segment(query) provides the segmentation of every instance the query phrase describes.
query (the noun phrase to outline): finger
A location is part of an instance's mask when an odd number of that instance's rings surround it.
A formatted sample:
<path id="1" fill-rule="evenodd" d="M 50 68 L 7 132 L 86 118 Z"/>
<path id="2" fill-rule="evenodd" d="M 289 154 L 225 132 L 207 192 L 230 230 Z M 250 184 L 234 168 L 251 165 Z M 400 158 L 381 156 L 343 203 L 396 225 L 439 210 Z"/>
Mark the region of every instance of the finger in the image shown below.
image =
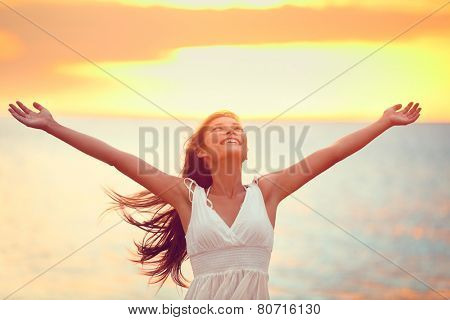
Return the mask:
<path id="1" fill-rule="evenodd" d="M 40 111 L 46 108 L 43 107 L 43 106 L 36 102 L 34 102 L 33 105 L 36 109 Z"/>
<path id="2" fill-rule="evenodd" d="M 410 118 L 413 118 L 417 116 L 418 115 L 420 115 L 420 111 L 418 110 L 415 111 L 407 116 Z"/>
<path id="3" fill-rule="evenodd" d="M 416 111 L 419 104 L 417 102 L 412 109 L 411 107 L 410 111 L 409 109 L 409 114 L 410 114 L 414 115 Z"/>
<path id="4" fill-rule="evenodd" d="M 401 104 L 397 104 L 392 107 L 394 110 L 397 110 L 401 108 L 403 106 Z"/>
<path id="5" fill-rule="evenodd" d="M 413 112 L 415 113 L 419 113 L 421 110 L 421 108 L 415 108 L 417 109 Z"/>
<path id="6" fill-rule="evenodd" d="M 20 109 L 15 106 L 16 105 L 10 104 L 8 105 L 20 116 L 25 117 L 26 114 Z"/>
<path id="7" fill-rule="evenodd" d="M 410 102 L 405 108 L 403 111 L 404 114 L 408 113 L 408 112 L 411 107 L 413 103 L 414 102 Z"/>
<path id="8" fill-rule="evenodd" d="M 19 101 L 16 101 L 16 102 L 23 111 L 27 114 L 31 113 L 32 111 L 25 106 L 24 104 Z"/>
<path id="9" fill-rule="evenodd" d="M 24 117 L 18 114 L 17 113 L 15 110 L 10 107 L 9 109 L 8 107 L 8 112 L 9 110 L 11 114 L 19 117 L 24 118 Z"/>
<path id="10" fill-rule="evenodd" d="M 418 112 L 415 117 L 414 115 L 413 119 L 412 117 L 412 122 L 416 121 L 418 119 L 420 115 Z"/>
<path id="11" fill-rule="evenodd" d="M 18 119 L 17 120 L 25 125 L 27 125 L 26 121 L 24 117 L 20 116 L 15 112 L 11 109 L 8 109 L 14 118 Z"/>

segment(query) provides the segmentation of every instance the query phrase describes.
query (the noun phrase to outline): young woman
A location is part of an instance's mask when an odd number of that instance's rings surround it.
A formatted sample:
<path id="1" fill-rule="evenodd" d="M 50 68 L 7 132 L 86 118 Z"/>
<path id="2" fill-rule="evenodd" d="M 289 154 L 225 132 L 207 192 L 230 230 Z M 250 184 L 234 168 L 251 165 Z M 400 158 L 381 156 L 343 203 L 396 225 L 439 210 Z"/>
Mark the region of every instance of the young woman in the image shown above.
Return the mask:
<path id="1" fill-rule="evenodd" d="M 149 283 L 164 283 L 169 275 L 180 286 L 187 287 L 181 278 L 185 279 L 181 272 L 181 263 L 189 257 L 192 266 L 194 278 L 184 299 L 270 299 L 268 289 L 268 268 L 272 250 L 277 207 L 281 201 L 309 181 L 335 164 L 359 150 L 390 127 L 410 124 L 418 119 L 421 108 L 411 102 L 403 109 L 401 103 L 386 109 L 379 119 L 367 126 L 338 140 L 330 146 L 323 148 L 285 169 L 269 173 L 253 180 L 249 185 L 243 185 L 241 181 L 242 164 L 247 158 L 247 138 L 238 116 L 229 111 L 218 111 L 206 118 L 188 140 L 181 177 L 169 175 L 133 155 L 119 150 L 97 139 L 70 129 L 55 121 L 49 111 L 38 103 L 32 104 L 39 112 L 32 111 L 17 100 L 17 106 L 10 104 L 9 111 L 15 119 L 29 127 L 43 130 L 83 152 L 112 166 L 143 186 L 144 190 L 128 197 L 116 193 L 108 194 L 117 204 L 107 210 L 119 208 L 128 222 L 148 232 L 140 244 L 136 243 L 139 259 L 132 261 L 150 265 L 154 268 L 144 273 L 151 277 Z M 144 212 L 153 212 L 153 217 L 147 221 L 138 222 L 125 211 L 125 206 Z"/>

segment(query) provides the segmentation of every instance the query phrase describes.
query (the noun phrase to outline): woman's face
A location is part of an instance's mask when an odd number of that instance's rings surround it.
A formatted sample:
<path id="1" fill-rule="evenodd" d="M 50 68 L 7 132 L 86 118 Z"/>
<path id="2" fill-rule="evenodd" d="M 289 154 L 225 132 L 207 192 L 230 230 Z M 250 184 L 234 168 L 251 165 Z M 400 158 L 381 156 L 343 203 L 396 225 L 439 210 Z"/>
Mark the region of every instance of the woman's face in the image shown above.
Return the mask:
<path id="1" fill-rule="evenodd" d="M 209 159 L 206 161 L 222 161 L 225 159 L 233 159 L 240 160 L 240 163 L 247 159 L 247 138 L 244 130 L 240 123 L 234 119 L 230 117 L 223 116 L 215 119 L 208 124 L 205 132 L 204 139 L 206 150 L 202 150 L 199 152 L 199 156 L 205 156 Z"/>

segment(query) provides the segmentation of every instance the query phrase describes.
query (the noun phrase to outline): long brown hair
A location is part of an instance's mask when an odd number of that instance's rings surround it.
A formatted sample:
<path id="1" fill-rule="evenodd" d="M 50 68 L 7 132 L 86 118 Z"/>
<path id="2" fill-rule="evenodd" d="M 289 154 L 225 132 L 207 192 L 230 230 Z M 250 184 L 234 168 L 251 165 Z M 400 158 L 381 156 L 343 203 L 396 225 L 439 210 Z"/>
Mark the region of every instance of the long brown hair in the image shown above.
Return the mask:
<path id="1" fill-rule="evenodd" d="M 156 195 L 146 189 L 129 196 L 123 196 L 112 190 L 104 189 L 108 196 L 114 200 L 114 204 L 103 212 L 119 209 L 125 221 L 145 231 L 145 235 L 140 244 L 133 240 L 137 250 L 137 259 L 128 259 L 136 263 L 140 263 L 142 267 L 150 265 L 149 271 L 142 268 L 142 274 L 150 276 L 149 284 L 161 283 L 159 290 L 170 274 L 174 282 L 185 288 L 189 287 L 182 279 L 186 280 L 181 271 L 181 264 L 188 259 L 186 247 L 185 233 L 180 218 L 176 209 Z M 206 188 L 212 184 L 212 178 L 207 166 L 202 159 L 197 156 L 196 151 L 199 147 L 205 148 L 204 139 L 204 134 L 210 122 L 219 117 L 228 116 L 240 122 L 239 116 L 228 110 L 220 110 L 213 113 L 206 118 L 184 144 L 185 150 L 185 158 L 181 176 L 190 178 L 196 181 L 201 187 Z M 149 221 L 140 222 L 136 220 L 126 211 L 125 207 L 131 208 L 139 212 L 153 214 Z"/>

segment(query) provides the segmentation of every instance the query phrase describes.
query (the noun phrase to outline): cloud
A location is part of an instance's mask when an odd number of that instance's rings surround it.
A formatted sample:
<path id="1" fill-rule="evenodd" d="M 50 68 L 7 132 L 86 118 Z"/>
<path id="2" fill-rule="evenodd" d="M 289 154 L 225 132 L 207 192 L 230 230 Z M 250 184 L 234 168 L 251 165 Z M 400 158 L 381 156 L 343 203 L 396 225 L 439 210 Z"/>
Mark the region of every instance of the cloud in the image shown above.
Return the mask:
<path id="1" fill-rule="evenodd" d="M 322 42 L 371 41 L 379 42 L 388 40 L 425 16 L 428 12 L 418 13 L 370 9 L 355 7 L 329 7 L 321 9 L 305 8 L 290 6 L 267 10 L 250 10 L 234 9 L 218 11 L 214 10 L 189 10 L 159 7 L 143 8 L 114 4 L 67 5 L 44 5 L 29 4 L 15 9 L 71 47 L 75 48 L 93 60 L 140 60 L 157 59 L 167 55 L 169 51 L 182 47 L 194 46 L 255 44 L 312 41 Z M 77 56 L 64 49 L 64 45 L 9 10 L 5 9 L 0 12 L 0 20 L 7 31 L 12 32 L 29 46 L 28 50 L 40 49 L 39 60 L 48 62 L 60 59 L 80 60 Z M 434 16 L 403 36 L 399 41 L 426 36 L 449 36 L 450 16 L 442 12 Z M 55 52 L 55 46 L 61 47 Z"/>
<path id="2" fill-rule="evenodd" d="M 217 10 L 221 10 L 233 8 L 262 9 L 262 10 L 290 5 L 309 8 L 323 8 L 329 6 L 337 6 L 341 7 L 354 6 L 369 8 L 399 8 L 404 11 L 412 11 L 428 9 L 433 9 L 443 4 L 443 0 L 417 0 L 413 1 L 407 0 L 398 0 L 394 1 L 388 0 L 380 0 L 376 1 L 370 0 L 272 0 L 249 1 L 243 0 L 232 1 L 228 0 L 217 0 L 213 1 L 207 0 L 9 0 L 10 4 L 24 4 L 36 3 L 43 4 L 44 2 L 48 4 L 52 3 L 77 4 L 91 4 L 102 3 L 119 4 L 142 7 L 159 6 L 197 10 L 209 8 Z"/>
<path id="3" fill-rule="evenodd" d="M 111 90 L 113 80 L 104 78 L 86 78 L 72 72 L 61 73 L 61 68 L 71 70 L 88 60 L 102 66 L 120 66 L 123 61 L 128 69 L 133 62 L 161 64 L 161 60 L 179 58 L 179 51 L 188 49 L 227 46 L 247 46 L 262 45 L 275 48 L 292 46 L 301 44 L 306 46 L 306 50 L 328 44 L 356 53 L 369 46 L 381 45 L 428 14 L 429 12 L 411 12 L 388 9 L 372 9 L 360 7 L 326 7 L 321 9 L 286 6 L 274 9 L 189 10 L 160 7 L 137 7 L 114 3 L 64 4 L 24 4 L 13 5 L 18 14 L 4 6 L 0 8 L 0 29 L 23 45 L 21 52 L 9 53 L 7 62 L 0 60 L 1 75 L 0 85 L 9 96 L 30 96 L 66 92 L 60 98 L 68 99 L 74 92 L 94 92 L 99 95 L 101 91 L 107 92 Z M 443 10 L 394 41 L 396 45 L 403 43 L 410 44 L 409 40 L 441 38 L 448 37 L 450 20 Z M 205 60 L 201 60 L 195 72 L 202 68 Z M 230 56 L 223 56 L 218 63 L 225 61 Z M 7 45 L 12 45 L 13 40 L 7 40 Z M 324 52 L 334 53 L 324 47 Z M 206 56 L 208 60 L 213 61 L 212 56 Z M 333 55 L 331 60 L 338 62 Z M 210 95 L 216 97 L 216 92 Z"/>

